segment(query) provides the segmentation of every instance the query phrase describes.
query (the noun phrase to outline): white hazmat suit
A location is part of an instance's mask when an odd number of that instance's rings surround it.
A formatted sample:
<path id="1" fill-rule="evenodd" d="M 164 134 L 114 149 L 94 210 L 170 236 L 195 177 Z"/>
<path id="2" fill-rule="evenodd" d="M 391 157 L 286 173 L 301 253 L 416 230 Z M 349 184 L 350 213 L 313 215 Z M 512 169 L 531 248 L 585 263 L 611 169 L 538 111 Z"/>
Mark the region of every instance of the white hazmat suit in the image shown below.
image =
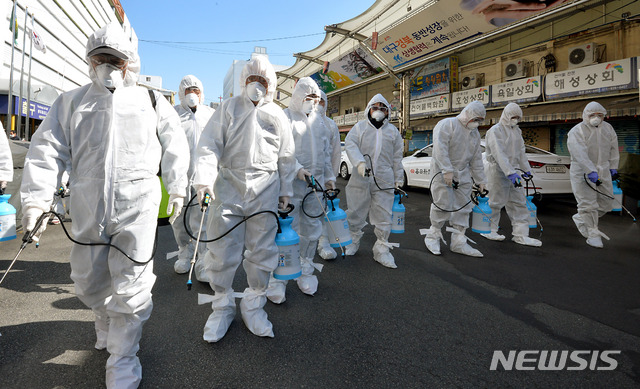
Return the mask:
<path id="1" fill-rule="evenodd" d="M 321 90 L 310 76 L 299 79 L 294 89 L 289 107 L 283 111 L 289 119 L 295 144 L 295 150 L 297 179 L 293 181 L 293 195 L 292 202 L 294 209 L 290 216 L 294 218 L 292 225 L 300 237 L 300 258 L 302 274 L 297 280 L 298 287 L 305 294 L 312 295 L 317 291 L 318 283 L 317 276 L 313 275 L 314 269 L 322 271 L 322 265 L 313 263 L 318 240 L 322 232 L 322 224 L 321 219 L 324 215 L 320 204 L 324 201 L 321 193 L 306 195 L 311 191 L 304 177 L 310 175 L 325 188 L 328 182 L 335 182 L 335 176 L 332 170 L 329 140 L 323 118 L 315 108 Z M 269 290 L 267 296 L 273 303 L 281 303 L 285 301 L 285 294 L 287 281 L 275 279 L 272 275 L 270 281 Z M 315 99 L 304 101 L 310 95 L 317 95 Z M 309 109 L 308 114 L 303 111 Z M 317 218 L 307 216 L 320 216 Z"/>
<path id="2" fill-rule="evenodd" d="M 13 160 L 11 151 L 9 145 L 7 136 L 1 123 L 0 124 L 0 188 L 3 189 L 5 188 L 7 183 L 13 180 Z"/>
<path id="3" fill-rule="evenodd" d="M 327 131 L 326 135 L 329 140 L 329 145 L 331 148 L 331 163 L 334 175 L 336 178 L 339 172 L 341 157 L 341 145 L 339 129 L 335 122 L 326 115 L 328 101 L 326 93 L 320 89 L 321 99 L 325 104 L 318 104 L 318 110 L 324 122 Z M 324 259 L 331 259 L 336 258 L 336 251 L 330 245 L 328 238 L 328 227 L 326 219 L 322 217 L 323 232 L 318 242 L 318 254 Z"/>
<path id="4" fill-rule="evenodd" d="M 292 181 L 295 174 L 294 144 L 288 119 L 281 109 L 273 101 L 277 79 L 272 65 L 262 56 L 249 61 L 242 70 L 241 77 L 242 94 L 224 101 L 216 111 L 202 133 L 198 148 L 194 184 L 199 191 L 214 184 L 214 199 L 210 206 L 207 230 L 210 239 L 221 236 L 244 218 L 260 211 L 276 211 L 279 197 L 290 197 L 292 193 Z M 275 242 L 277 227 L 276 218 L 267 212 L 251 218 L 224 237 L 208 244 L 208 250 L 204 258 L 205 273 L 215 294 L 211 301 L 213 310 L 204 328 L 204 340 L 215 343 L 225 335 L 236 313 L 235 295 L 232 286 L 236 270 L 241 261 L 247 275 L 248 287 L 244 292 L 240 305 L 241 314 L 245 324 L 252 333 L 259 336 L 274 337 L 272 327 L 263 308 L 266 302 L 266 292 L 270 274 L 278 264 L 278 249 Z M 258 76 L 269 82 L 265 97 L 260 98 L 256 106 L 249 96 L 246 81 L 250 76 Z"/>
<path id="5" fill-rule="evenodd" d="M 570 173 L 572 189 L 577 202 L 577 214 L 573 215 L 573 220 L 581 234 L 586 238 L 589 245 L 598 248 L 603 248 L 601 236 L 610 239 L 598 229 L 598 218 L 611 211 L 613 199 L 598 193 L 594 189 L 612 196 L 613 191 L 611 173 L 611 169 L 617 170 L 619 161 L 619 153 L 617 136 L 612 126 L 605 121 L 590 123 L 597 115 L 606 116 L 606 109 L 597 102 L 589 102 L 583 112 L 583 121 L 575 126 L 569 131 L 567 144 L 571 157 L 571 164 Z M 593 173 L 597 173 L 597 177 L 603 183 L 597 187 L 595 183 L 585 179 L 585 175 Z"/>
<path id="6" fill-rule="evenodd" d="M 434 129 L 433 154 L 431 165 L 431 176 L 439 175 L 432 180 L 430 189 L 434 203 L 444 210 L 457 210 L 469 201 L 472 190 L 472 177 L 476 184 L 484 186 L 486 182 L 480 144 L 480 136 L 477 128 L 479 120 L 483 120 L 486 112 L 484 106 L 479 101 L 473 101 L 464 108 L 458 116 L 439 121 Z M 469 246 L 465 232 L 469 225 L 469 215 L 473 207 L 471 202 L 456 212 L 445 212 L 432 204 L 430 210 L 431 228 L 419 230 L 425 237 L 425 246 L 435 255 L 440 255 L 440 241 L 445 242 L 441 230 L 447 220 L 451 227 L 446 230 L 452 232 L 451 251 L 462 254 L 477 257 L 483 257 L 479 251 Z M 454 189 L 448 180 L 458 181 L 458 188 Z"/>
<path id="7" fill-rule="evenodd" d="M 521 131 L 516 122 L 522 118 L 523 112 L 516 103 L 510 103 L 504 109 L 498 123 L 490 128 L 485 137 L 486 148 L 485 152 L 487 163 L 485 171 L 488 179 L 489 203 L 491 210 L 491 233 L 481 235 L 492 240 L 504 240 L 504 236 L 497 233 L 499 225 L 501 209 L 505 208 L 512 224 L 513 241 L 520 244 L 539 247 L 543 244 L 540 240 L 529 238 L 529 223 L 528 218 L 530 213 L 526 205 L 526 199 L 523 187 L 516 187 L 509 177 L 520 178 L 520 172 L 530 172 L 530 166 L 526 157 L 524 143 Z"/>
<path id="8" fill-rule="evenodd" d="M 393 187 L 399 187 L 403 180 L 402 158 L 403 154 L 403 139 L 397 128 L 388 121 L 388 114 L 391 110 L 388 101 L 380 94 L 376 94 L 369 102 L 365 110 L 367 117 L 354 125 L 345 138 L 345 150 L 353 166 L 357 168 L 357 173 L 352 174 L 346 188 L 346 195 L 348 207 L 346 213 L 352 239 L 352 243 L 346 247 L 346 255 L 354 255 L 358 250 L 363 233 L 367 215 L 371 224 L 375 227 L 374 232 L 377 239 L 373 247 L 374 260 L 390 268 L 396 268 L 394 259 L 389 249 L 398 245 L 387 242 L 391 231 L 392 211 L 394 199 Z M 377 102 L 387 108 L 386 116 L 381 116 L 383 120 L 375 120 L 372 116 L 371 109 Z M 372 170 L 371 176 L 365 177 L 363 173 L 366 166 Z"/>
<path id="9" fill-rule="evenodd" d="M 193 176 L 195 171 L 197 145 L 202 131 L 215 111 L 204 104 L 204 91 L 201 81 L 193 75 L 187 75 L 180 81 L 179 92 L 180 104 L 174 107 L 178 114 L 190 148 L 190 163 L 188 173 L 189 183 L 187 187 L 187 201 L 197 194 L 192 185 Z M 172 227 L 178 248 L 178 258 L 174 264 L 174 271 L 179 274 L 186 273 L 190 270 L 190 263 L 196 249 L 195 240 L 190 237 L 185 228 L 183 217 L 188 217 L 187 223 L 193 236 L 197 236 L 202 214 L 196 200 L 194 200 L 189 210 L 183 209 L 183 216 L 173 223 Z M 202 265 L 202 261 L 197 261 L 194 269 L 197 280 L 205 281 Z M 197 250 L 197 259 L 203 259 L 206 249 L 206 243 L 199 243 Z M 194 87 L 199 88 L 200 96 L 193 93 L 185 94 L 186 89 Z M 202 225 L 201 240 L 206 240 L 206 223 Z M 198 101 L 193 106 L 189 105 L 192 100 L 190 95 L 194 95 L 193 102 Z"/>
<path id="10" fill-rule="evenodd" d="M 90 64 L 89 73 L 92 83 L 62 94 L 54 102 L 47 116 L 34 135 L 25 162 L 21 193 L 25 219 L 23 223 L 27 231 L 34 227 L 35 220 L 32 214 L 48 210 L 58 181 L 67 164 L 71 165 L 70 176 L 72 233 L 77 240 L 88 243 L 109 243 L 118 247 L 141 263 L 134 263 L 112 247 L 74 245 L 71 251 L 71 276 L 79 299 L 94 311 L 96 318 L 97 349 L 107 349 L 110 354 L 106 364 L 106 383 L 108 388 L 137 388 L 142 376 L 141 366 L 137 355 L 143 324 L 152 312 L 151 292 L 154 281 L 152 254 L 162 190 L 157 175 L 160 166 L 167 191 L 174 197 L 184 197 L 187 184 L 188 148 L 176 111 L 161 95 L 157 95 L 155 111 L 147 89 L 135 85 L 140 67 L 137 52 L 118 23 L 111 23 L 93 33 L 87 42 L 87 60 L 91 63 L 89 54 L 96 48 L 105 48 L 127 55 L 128 62 L 123 84 L 110 91 Z"/>

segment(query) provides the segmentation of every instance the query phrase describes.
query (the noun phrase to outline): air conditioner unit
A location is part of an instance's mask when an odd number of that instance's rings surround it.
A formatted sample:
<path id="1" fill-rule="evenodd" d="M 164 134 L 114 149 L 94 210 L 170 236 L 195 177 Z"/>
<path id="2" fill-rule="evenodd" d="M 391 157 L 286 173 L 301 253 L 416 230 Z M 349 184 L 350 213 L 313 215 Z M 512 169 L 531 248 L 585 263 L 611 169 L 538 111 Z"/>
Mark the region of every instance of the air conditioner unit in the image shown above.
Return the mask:
<path id="1" fill-rule="evenodd" d="M 484 79 L 484 73 L 472 73 L 474 74 L 464 75 L 460 81 L 460 90 L 466 90 L 470 89 L 477 88 L 483 85 Z"/>
<path id="2" fill-rule="evenodd" d="M 515 60 L 507 62 L 504 65 L 503 72 L 503 76 L 504 80 L 510 80 L 525 77 L 528 75 L 529 61 L 523 59 Z"/>
<path id="3" fill-rule="evenodd" d="M 355 108 L 356 107 L 352 107 L 345 109 L 345 114 L 353 114 L 351 113 L 357 112 Z"/>
<path id="4" fill-rule="evenodd" d="M 579 46 L 573 47 L 568 48 L 568 68 L 576 68 L 585 66 L 597 63 L 597 57 L 598 47 L 596 43 L 591 42 Z"/>

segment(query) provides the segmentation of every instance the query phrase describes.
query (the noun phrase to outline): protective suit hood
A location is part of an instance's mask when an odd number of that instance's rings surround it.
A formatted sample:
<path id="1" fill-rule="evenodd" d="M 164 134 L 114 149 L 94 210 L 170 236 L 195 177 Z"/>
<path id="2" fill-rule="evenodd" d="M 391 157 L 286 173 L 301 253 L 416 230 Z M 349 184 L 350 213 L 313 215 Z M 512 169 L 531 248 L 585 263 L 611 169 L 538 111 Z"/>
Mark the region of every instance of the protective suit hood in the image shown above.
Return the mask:
<path id="1" fill-rule="evenodd" d="M 589 103 L 588 103 L 583 112 L 583 124 L 588 127 L 591 128 L 596 128 L 589 123 L 589 116 L 592 114 L 596 113 L 600 113 L 606 116 L 607 112 L 605 108 L 600 104 L 596 102 L 591 102 Z"/>
<path id="2" fill-rule="evenodd" d="M 257 56 L 249 61 L 242 69 L 240 79 L 242 94 L 243 95 L 248 97 L 246 90 L 246 81 L 249 76 L 260 76 L 267 80 L 268 86 L 266 95 L 262 99 L 264 104 L 265 103 L 273 101 L 277 85 L 277 79 L 275 71 L 270 62 L 264 56 Z"/>
<path id="3" fill-rule="evenodd" d="M 192 75 L 187 75 L 183 77 L 180 83 L 178 92 L 181 106 L 187 110 L 191 109 L 187 104 L 185 97 L 185 92 L 187 88 L 193 87 L 197 87 L 200 91 L 200 95 L 199 104 L 203 104 L 204 100 L 204 90 L 201 81 L 196 77 Z"/>
<path id="4" fill-rule="evenodd" d="M 512 128 L 510 121 L 512 117 L 517 116 L 521 118 L 523 117 L 523 113 L 521 109 L 517 104 L 513 103 L 509 103 L 504 109 L 501 116 L 499 123 L 506 128 Z"/>
<path id="5" fill-rule="evenodd" d="M 486 117 L 486 112 L 485 108 L 481 102 L 477 101 L 472 101 L 461 111 L 459 115 L 457 115 L 457 119 L 466 127 L 469 122 L 473 119 L 477 117 L 482 117 L 482 118 Z"/>
<path id="6" fill-rule="evenodd" d="M 307 95 L 314 94 L 320 96 L 321 92 L 316 82 L 310 77 L 304 77 L 299 79 L 293 91 L 289 108 L 292 111 L 300 113 L 303 111 L 302 106 L 303 102 Z"/>
<path id="7" fill-rule="evenodd" d="M 324 100 L 324 107 L 319 104 L 317 109 L 320 114 L 326 115 L 328 100 L 326 93 L 324 91 L 320 90 L 320 97 L 323 102 Z"/>
<path id="8" fill-rule="evenodd" d="M 133 86 L 137 82 L 140 70 L 140 59 L 137 52 L 137 49 L 126 35 L 119 23 L 111 22 L 94 32 L 88 39 L 86 47 L 86 59 L 89 64 L 89 75 L 92 81 L 97 84 L 102 85 L 89 59 L 89 53 L 99 47 L 108 47 L 126 55 L 129 58 L 124 79 L 124 86 Z"/>
<path id="9" fill-rule="evenodd" d="M 365 111 L 367 113 L 367 117 L 369 116 L 369 112 L 372 106 L 376 103 L 380 103 L 384 104 L 387 108 L 388 109 L 387 114 L 387 116 L 385 120 L 388 120 L 388 115 L 391 111 L 391 109 L 390 105 L 386 99 L 381 95 L 383 94 L 376 94 L 368 103 L 366 108 Z"/>

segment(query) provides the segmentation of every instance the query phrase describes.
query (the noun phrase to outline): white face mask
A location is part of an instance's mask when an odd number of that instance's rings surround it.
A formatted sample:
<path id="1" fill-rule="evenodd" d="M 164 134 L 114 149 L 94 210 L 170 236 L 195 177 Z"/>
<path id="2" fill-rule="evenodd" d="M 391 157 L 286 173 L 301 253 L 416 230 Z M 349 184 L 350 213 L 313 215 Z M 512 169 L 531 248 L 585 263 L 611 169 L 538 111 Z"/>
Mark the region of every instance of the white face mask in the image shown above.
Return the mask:
<path id="1" fill-rule="evenodd" d="M 519 122 L 519 120 L 517 119 L 510 119 L 510 125 L 513 127 L 517 126 Z"/>
<path id="2" fill-rule="evenodd" d="M 479 127 L 479 123 L 475 121 L 472 121 L 467 124 L 467 128 L 471 130 L 476 129 Z"/>
<path id="3" fill-rule="evenodd" d="M 95 71 L 98 78 L 102 83 L 106 87 L 111 89 L 120 87 L 124 85 L 124 80 L 123 71 L 115 66 L 108 64 L 102 64 L 95 67 Z"/>
<path id="4" fill-rule="evenodd" d="M 589 119 L 589 122 L 592 126 L 597 127 L 602 123 L 602 119 L 599 117 L 593 117 Z"/>
<path id="5" fill-rule="evenodd" d="M 194 93 L 188 93 L 185 97 L 185 99 L 187 106 L 192 108 L 199 104 L 199 96 L 198 96 Z"/>
<path id="6" fill-rule="evenodd" d="M 252 82 L 248 84 L 247 83 L 246 88 L 247 94 L 250 99 L 255 102 L 257 102 L 261 100 L 266 94 L 266 89 L 261 83 L 257 82 Z"/>
<path id="7" fill-rule="evenodd" d="M 384 120 L 386 115 L 385 114 L 385 113 L 380 110 L 375 110 L 371 115 L 372 118 L 377 121 L 380 122 Z"/>
<path id="8" fill-rule="evenodd" d="M 302 112 L 308 115 L 309 114 L 314 110 L 315 106 L 315 101 L 313 100 L 304 100 L 302 106 Z"/>

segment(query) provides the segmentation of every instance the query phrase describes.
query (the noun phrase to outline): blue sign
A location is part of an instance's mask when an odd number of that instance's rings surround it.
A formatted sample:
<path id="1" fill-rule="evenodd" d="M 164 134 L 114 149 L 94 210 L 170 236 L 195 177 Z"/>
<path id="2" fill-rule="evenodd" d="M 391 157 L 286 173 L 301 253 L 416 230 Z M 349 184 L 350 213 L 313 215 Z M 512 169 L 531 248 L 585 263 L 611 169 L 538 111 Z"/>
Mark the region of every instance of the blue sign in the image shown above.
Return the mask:
<path id="1" fill-rule="evenodd" d="M 49 111 L 50 107 L 33 101 L 30 101 L 29 117 L 35 119 L 40 120 L 44 120 Z M 18 101 L 19 97 L 14 96 L 14 107 L 13 111 L 16 116 L 20 113 L 19 108 L 22 108 L 21 113 L 22 117 L 26 117 L 27 113 L 26 109 L 27 105 L 27 99 L 22 98 L 22 105 L 19 107 Z"/>

